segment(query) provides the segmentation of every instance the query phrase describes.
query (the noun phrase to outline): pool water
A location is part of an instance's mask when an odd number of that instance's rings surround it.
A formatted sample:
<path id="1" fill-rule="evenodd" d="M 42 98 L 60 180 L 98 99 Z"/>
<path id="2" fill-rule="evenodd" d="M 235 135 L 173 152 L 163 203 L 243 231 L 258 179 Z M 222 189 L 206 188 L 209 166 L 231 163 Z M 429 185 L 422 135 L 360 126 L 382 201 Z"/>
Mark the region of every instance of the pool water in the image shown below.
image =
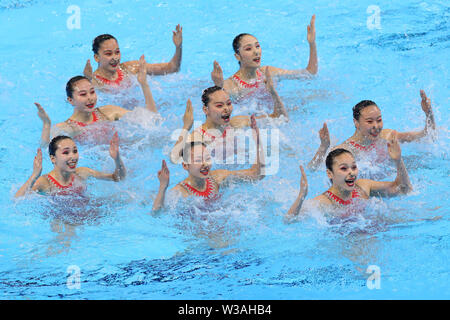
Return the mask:
<path id="1" fill-rule="evenodd" d="M 450 258 L 449 185 L 449 89 L 450 7 L 447 1 L 411 1 L 407 3 L 387 1 L 317 1 L 313 4 L 296 1 L 262 1 L 246 4 L 223 1 L 10 1 L 0 0 L 1 43 L 0 58 L 0 126 L 2 133 L 0 159 L 0 299 L 430 299 L 449 299 L 450 295 L 448 262 Z M 289 123 L 260 121 L 261 128 L 278 128 L 280 132 L 280 159 L 278 172 L 255 184 L 234 184 L 225 189 L 220 202 L 207 210 L 187 211 L 182 204 L 172 205 L 157 218 L 149 214 L 159 186 L 156 174 L 174 142 L 171 134 L 181 126 L 186 100 L 192 99 L 196 121 L 203 121 L 200 98 L 202 90 L 211 85 L 210 75 L 214 59 L 220 63 L 227 78 L 238 68 L 231 46 L 233 37 L 242 32 L 254 34 L 262 45 L 262 64 L 294 69 L 306 67 L 309 53 L 305 27 L 315 12 L 320 73 L 312 80 L 286 80 L 276 85 L 289 113 Z M 87 198 L 67 200 L 33 195 L 19 201 L 14 200 L 14 193 L 30 176 L 42 126 L 32 102 L 41 102 L 55 124 L 71 116 L 72 108 L 65 100 L 65 84 L 69 78 L 82 72 L 87 59 L 92 59 L 91 40 L 101 33 L 112 33 L 119 41 L 123 61 L 138 59 L 143 52 L 148 62 L 168 61 L 173 55 L 172 31 L 179 22 L 183 27 L 183 58 L 180 73 L 148 79 L 162 117 L 154 117 L 140 107 L 114 125 L 121 138 L 121 154 L 128 171 L 127 179 L 120 183 L 89 181 Z M 354 130 L 351 107 L 363 98 L 373 100 L 382 108 L 384 127 L 404 131 L 422 129 L 425 118 L 420 106 L 419 89 L 423 89 L 432 100 L 437 126 L 436 132 L 422 141 L 402 145 L 402 152 L 414 189 L 410 195 L 388 199 L 370 199 L 368 211 L 354 222 L 341 225 L 328 225 L 313 208 L 310 217 L 301 223 L 286 225 L 281 219 L 296 197 L 300 179 L 299 164 L 308 164 L 320 142 L 317 132 L 326 119 L 334 145 L 351 136 Z M 114 169 L 107 145 L 80 145 L 80 165 L 106 171 Z M 308 171 L 309 199 L 326 190 L 329 183 L 322 167 L 317 173 Z M 137 105 L 144 105 L 139 88 L 133 88 L 125 96 L 115 97 L 99 93 L 99 105 L 133 99 Z M 67 7 L 77 5 L 81 15 L 81 29 L 67 29 Z M 380 8 L 380 28 L 370 29 L 366 20 L 374 13 L 366 11 L 371 4 Z M 171 188 L 187 175 L 181 167 L 169 164 Z M 361 168 L 374 175 L 387 171 L 385 179 L 395 179 L 395 170 L 362 164 Z M 380 272 L 379 288 L 370 289 L 368 266 L 376 266 Z M 44 174 L 53 168 L 44 150 Z M 244 113 L 250 103 L 235 106 L 235 114 Z M 80 271 L 80 286 L 71 286 L 76 271 Z M 56 217 L 72 223 L 75 227 L 64 229 Z M 443 216 L 435 221 L 422 219 Z"/>

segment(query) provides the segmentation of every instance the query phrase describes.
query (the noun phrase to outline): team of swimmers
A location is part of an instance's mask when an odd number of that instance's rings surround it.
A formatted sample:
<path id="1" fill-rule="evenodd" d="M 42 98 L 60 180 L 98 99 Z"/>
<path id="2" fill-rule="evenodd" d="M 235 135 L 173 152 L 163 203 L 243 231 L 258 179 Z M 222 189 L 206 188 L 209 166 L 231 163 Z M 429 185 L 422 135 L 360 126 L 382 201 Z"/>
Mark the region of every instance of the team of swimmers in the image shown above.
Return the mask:
<path id="1" fill-rule="evenodd" d="M 258 127 L 255 120 L 267 117 L 290 120 L 286 109 L 274 86 L 273 80 L 310 78 L 318 72 L 318 63 L 315 36 L 315 14 L 307 27 L 307 39 L 310 49 L 308 66 L 304 69 L 289 70 L 268 66 L 261 66 L 261 47 L 256 37 L 243 32 L 234 38 L 232 45 L 240 69 L 225 81 L 219 63 L 214 61 L 211 79 L 215 85 L 204 90 L 201 98 L 206 119 L 202 125 L 191 131 L 193 124 L 193 106 L 188 98 L 183 119 L 183 130 L 168 157 L 173 164 L 180 163 L 189 176 L 172 189 L 183 197 L 200 197 L 208 201 L 216 200 L 220 194 L 220 187 L 231 178 L 240 181 L 257 181 L 264 177 L 262 153 Z M 145 107 L 150 112 L 159 113 L 147 80 L 147 75 L 163 75 L 179 71 L 182 57 L 182 27 L 177 25 L 173 34 L 173 42 L 176 48 L 173 58 L 167 63 L 147 64 L 143 55 L 139 60 L 121 63 L 121 54 L 117 39 L 109 34 L 100 35 L 94 39 L 92 48 L 98 67 L 93 73 L 90 60 L 87 61 L 83 76 L 75 76 L 68 81 L 66 87 L 67 100 L 73 107 L 73 113 L 66 121 L 56 124 L 52 130 L 50 117 L 39 103 L 35 103 L 43 126 L 41 138 L 41 148 L 48 146 L 50 159 L 53 164 L 53 170 L 42 177 L 42 152 L 39 148 L 34 161 L 32 175 L 16 193 L 17 198 L 31 191 L 47 194 L 67 195 L 73 193 L 83 193 L 85 189 L 84 181 L 90 177 L 114 181 L 125 179 L 126 170 L 119 153 L 119 135 L 103 124 L 118 120 L 130 110 L 114 105 L 96 106 L 97 100 L 96 90 L 116 93 L 132 85 L 132 78 L 136 77 L 145 99 Z M 313 159 L 309 162 L 308 167 L 314 171 L 325 162 L 327 175 L 331 183 L 328 190 L 312 199 L 319 209 L 334 216 L 337 211 L 343 218 L 365 208 L 364 200 L 374 195 L 390 196 L 408 193 L 412 188 L 401 154 L 400 143 L 421 139 L 436 127 L 430 100 L 421 89 L 421 105 L 426 117 L 425 129 L 417 132 L 400 132 L 384 128 L 380 108 L 372 100 L 365 100 L 356 104 L 353 109 L 355 133 L 341 144 L 331 149 L 329 132 L 326 122 L 319 131 L 321 143 Z M 237 170 L 218 169 L 211 171 L 213 159 L 220 159 L 220 147 L 227 149 L 227 132 L 244 127 L 251 127 L 256 148 L 256 161 L 249 169 Z M 116 166 L 114 173 L 104 173 L 85 167 L 77 167 L 78 157 L 77 145 L 93 138 L 95 143 L 110 140 L 110 155 Z M 394 161 L 398 174 L 394 181 L 376 181 L 369 179 L 358 179 L 358 160 L 368 157 L 377 162 Z M 304 168 L 300 165 L 301 175 L 299 195 L 285 216 L 285 222 L 291 222 L 305 217 L 305 210 L 302 205 L 307 195 L 308 185 Z M 234 101 L 244 102 L 250 97 L 259 99 L 269 106 L 272 113 L 232 116 Z M 161 170 L 157 174 L 160 186 L 153 204 L 153 212 L 163 209 L 170 175 L 166 161 L 162 160 Z M 211 154 L 211 145 L 215 153 Z"/>

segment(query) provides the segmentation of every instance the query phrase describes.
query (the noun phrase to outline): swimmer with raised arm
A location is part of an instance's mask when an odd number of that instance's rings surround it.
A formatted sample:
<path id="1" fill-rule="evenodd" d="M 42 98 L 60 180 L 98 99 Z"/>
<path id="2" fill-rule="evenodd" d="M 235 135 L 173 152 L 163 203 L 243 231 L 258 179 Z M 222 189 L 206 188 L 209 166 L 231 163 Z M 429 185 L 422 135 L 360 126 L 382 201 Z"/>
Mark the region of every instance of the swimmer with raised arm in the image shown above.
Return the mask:
<path id="1" fill-rule="evenodd" d="M 188 100 L 186 110 L 183 119 L 183 129 L 181 134 L 170 154 L 170 159 L 172 163 L 180 163 L 180 153 L 186 141 L 202 141 L 208 145 L 213 142 L 218 143 L 221 139 L 225 138 L 227 130 L 249 127 L 251 122 L 249 116 L 237 116 L 231 117 L 233 106 L 229 94 L 221 87 L 214 86 L 204 90 L 202 95 L 203 111 L 206 116 L 206 121 L 201 126 L 197 128 L 187 137 L 188 133 L 192 127 L 193 123 L 193 108 L 190 100 Z M 274 87 L 270 72 L 266 69 L 266 84 L 267 90 L 271 93 L 274 103 L 273 108 L 273 112 L 267 117 L 276 118 L 283 116 L 288 120 L 288 115 L 284 105 Z M 266 114 L 254 117 L 257 119 L 266 118 Z"/>
<path id="2" fill-rule="evenodd" d="M 42 150 L 38 149 L 33 166 L 33 173 L 23 186 L 15 194 L 15 198 L 23 196 L 31 191 L 47 194 L 56 195 L 82 194 L 85 190 L 85 180 L 91 177 L 98 179 L 115 181 L 116 182 L 124 179 L 126 175 L 126 170 L 119 153 L 119 139 L 116 132 L 111 140 L 109 152 L 111 157 L 114 161 L 116 167 L 114 173 L 111 174 L 98 171 L 85 167 L 77 167 L 79 156 L 77 147 L 74 141 L 68 136 L 58 136 L 52 139 L 49 145 L 49 154 L 54 167 L 52 171 L 45 175 L 41 176 L 42 168 Z"/>
<path id="3" fill-rule="evenodd" d="M 92 49 L 94 53 L 94 59 L 98 63 L 98 67 L 94 73 L 88 59 L 84 70 L 84 75 L 90 80 L 96 88 L 121 88 L 129 86 L 131 82 L 128 76 L 138 74 L 139 63 L 137 60 L 120 63 L 121 58 L 121 54 L 118 42 L 112 35 L 106 34 L 97 36 L 94 40 Z M 166 63 L 145 64 L 145 70 L 147 75 L 163 75 L 171 73 L 178 72 L 180 68 L 182 56 L 182 27 L 178 24 L 173 32 L 173 42 L 176 48 L 175 53 L 170 62 Z"/>
<path id="4" fill-rule="evenodd" d="M 251 127 L 255 135 L 256 145 L 256 163 L 251 166 L 251 168 L 243 170 L 215 170 L 211 171 L 212 166 L 211 162 L 211 158 L 205 144 L 200 141 L 193 141 L 184 145 L 183 152 L 183 161 L 182 166 L 189 174 L 187 178 L 175 186 L 172 190 L 179 192 L 184 197 L 192 196 L 204 198 L 206 200 L 215 200 L 219 195 L 219 188 L 232 178 L 240 180 L 254 181 L 262 179 L 259 147 L 260 143 L 259 138 L 259 131 L 254 117 L 251 118 Z M 163 160 L 161 169 L 158 173 L 158 178 L 160 182 L 159 190 L 153 205 L 153 211 L 157 211 L 164 206 L 164 200 L 167 188 L 169 184 L 170 173 L 164 160 Z"/>
<path id="5" fill-rule="evenodd" d="M 341 148 L 348 149 L 357 158 L 366 155 L 376 155 L 378 162 L 382 162 L 387 159 L 386 142 L 389 136 L 395 130 L 389 129 L 383 129 L 383 123 L 380 108 L 372 101 L 368 100 L 364 100 L 353 106 L 353 120 L 355 127 L 355 133 L 341 144 L 332 149 Z M 430 100 L 426 95 L 424 91 L 420 89 L 421 102 L 421 106 L 426 117 L 424 129 L 419 131 L 401 132 L 397 132 L 397 137 L 400 143 L 409 142 L 421 139 L 430 133 L 436 126 Z M 323 163 L 323 159 L 330 145 L 329 131 L 325 122 L 323 126 L 319 131 L 321 144 L 314 157 L 308 165 L 309 169 L 317 169 L 320 164 Z"/>
<path id="6" fill-rule="evenodd" d="M 235 53 L 235 57 L 238 61 L 240 66 L 239 70 L 232 76 L 224 81 L 222 70 L 218 62 L 214 60 L 214 66 L 211 77 L 216 86 L 222 87 L 229 93 L 233 100 L 237 101 L 260 89 L 264 89 L 263 82 L 264 75 L 268 69 L 275 79 L 298 79 L 307 78 L 317 73 L 318 69 L 318 65 L 317 52 L 315 38 L 315 15 L 313 15 L 307 29 L 307 38 L 310 50 L 309 57 L 309 61 L 306 69 L 290 70 L 283 69 L 271 66 L 261 66 L 261 47 L 257 38 L 247 33 L 239 34 L 233 41 L 233 49 Z"/>
<path id="7" fill-rule="evenodd" d="M 96 139 L 102 136 L 97 127 L 93 128 L 94 132 L 89 131 L 89 126 L 95 123 L 105 122 L 119 120 L 122 116 L 131 111 L 114 105 L 107 105 L 96 108 L 97 99 L 97 95 L 93 85 L 85 76 L 76 76 L 69 80 L 66 86 L 67 101 L 74 107 L 73 114 L 66 121 L 56 124 L 55 127 L 58 133 L 62 133 L 76 139 L 79 143 L 93 137 Z M 158 111 L 147 80 L 147 75 L 145 71 L 145 56 L 140 56 L 139 65 L 138 80 L 145 98 L 146 109 L 154 113 L 158 113 Z M 38 109 L 38 115 L 43 122 L 43 128 L 41 140 L 41 147 L 48 145 L 50 138 L 50 132 L 51 122 L 49 117 L 43 108 L 39 103 L 35 103 Z M 107 137 L 111 136 L 108 132 Z"/>
<path id="8" fill-rule="evenodd" d="M 388 140 L 388 149 L 391 159 L 396 163 L 397 171 L 397 175 L 395 181 L 377 181 L 366 179 L 357 179 L 358 173 L 358 168 L 354 157 L 350 151 L 340 148 L 334 150 L 329 153 L 326 159 L 327 175 L 332 184 L 330 188 L 322 194 L 314 198 L 313 201 L 318 204 L 319 208 L 333 218 L 345 218 L 364 209 L 363 204 L 356 199 L 367 199 L 372 196 L 378 195 L 385 196 L 394 196 L 410 192 L 412 188 L 407 171 L 404 165 L 401 155 L 401 149 L 395 132 L 392 132 Z M 301 179 L 299 195 L 285 216 L 285 222 L 291 222 L 298 217 L 304 217 L 305 213 L 302 209 L 302 205 L 307 194 L 308 185 L 306 175 L 301 165 L 300 167 L 302 175 Z"/>

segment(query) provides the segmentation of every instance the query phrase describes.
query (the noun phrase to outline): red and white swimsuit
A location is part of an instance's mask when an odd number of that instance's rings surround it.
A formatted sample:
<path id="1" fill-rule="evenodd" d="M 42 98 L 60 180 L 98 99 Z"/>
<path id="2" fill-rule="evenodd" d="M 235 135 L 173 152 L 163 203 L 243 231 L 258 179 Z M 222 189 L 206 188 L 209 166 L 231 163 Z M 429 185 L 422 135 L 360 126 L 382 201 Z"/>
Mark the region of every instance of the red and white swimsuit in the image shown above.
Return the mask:
<path id="1" fill-rule="evenodd" d="M 124 74 L 122 70 L 119 67 L 117 70 L 117 78 L 114 80 L 110 80 L 103 77 L 99 75 L 95 75 L 95 78 L 100 82 L 106 85 L 115 86 L 120 86 L 120 85 L 124 78 Z"/>
<path id="2" fill-rule="evenodd" d="M 352 198 L 347 200 L 344 200 L 339 197 L 330 191 L 329 190 L 325 192 L 325 195 L 331 200 L 337 203 L 345 206 L 353 203 L 353 199 L 355 198 L 359 198 L 361 196 L 356 188 L 354 190 L 353 188 L 352 195 L 351 193 Z"/>
<path id="3" fill-rule="evenodd" d="M 206 189 L 203 191 L 199 191 L 189 184 L 185 182 L 182 182 L 181 185 L 191 194 L 196 196 L 205 198 L 205 200 L 215 200 L 219 197 L 217 188 L 215 183 L 212 178 L 207 178 L 206 181 Z"/>
<path id="4" fill-rule="evenodd" d="M 57 190 L 56 194 L 59 195 L 64 195 L 77 194 L 81 194 L 85 192 L 85 188 L 83 185 L 73 186 L 73 183 L 75 179 L 75 175 L 73 174 L 71 178 L 71 180 L 69 184 L 65 186 L 61 185 L 54 177 L 49 174 L 47 174 L 47 178 L 51 185 L 54 186 Z"/>
<path id="5" fill-rule="evenodd" d="M 379 142 L 374 142 L 367 146 L 363 146 L 359 144 L 352 140 L 348 140 L 346 143 L 349 147 L 350 151 L 354 154 L 355 157 L 360 158 L 365 157 L 361 155 L 373 153 L 372 154 L 369 159 L 373 159 L 376 163 L 380 163 L 385 161 L 389 158 L 388 151 L 386 145 Z"/>
<path id="6" fill-rule="evenodd" d="M 356 199 L 363 199 L 360 193 L 357 188 L 352 190 L 351 198 L 347 200 L 342 199 L 330 191 L 328 190 L 323 194 L 328 198 L 335 204 L 344 209 L 343 213 L 339 217 L 339 219 L 347 218 L 359 213 L 363 212 L 366 206 L 366 202 L 361 202 Z"/>
<path id="7" fill-rule="evenodd" d="M 84 142 L 93 141 L 97 143 L 108 143 L 112 133 L 110 127 L 106 125 L 95 126 L 93 127 L 87 127 L 95 123 L 104 122 L 106 119 L 104 115 L 103 116 L 97 107 L 92 113 L 92 122 L 88 123 L 81 122 L 70 119 L 66 120 L 66 123 L 77 126 L 82 128 L 81 133 L 77 134 L 74 138 L 77 142 Z"/>
<path id="8" fill-rule="evenodd" d="M 249 83 L 243 80 L 238 76 L 236 74 L 231 77 L 232 81 L 239 87 L 240 91 L 238 98 L 237 97 L 236 102 L 252 98 L 256 98 L 256 111 L 270 112 L 273 107 L 273 101 L 272 97 L 266 89 L 264 82 L 264 76 L 262 72 L 258 69 L 256 72 L 256 79 Z M 250 111 L 254 112 L 255 110 Z"/>

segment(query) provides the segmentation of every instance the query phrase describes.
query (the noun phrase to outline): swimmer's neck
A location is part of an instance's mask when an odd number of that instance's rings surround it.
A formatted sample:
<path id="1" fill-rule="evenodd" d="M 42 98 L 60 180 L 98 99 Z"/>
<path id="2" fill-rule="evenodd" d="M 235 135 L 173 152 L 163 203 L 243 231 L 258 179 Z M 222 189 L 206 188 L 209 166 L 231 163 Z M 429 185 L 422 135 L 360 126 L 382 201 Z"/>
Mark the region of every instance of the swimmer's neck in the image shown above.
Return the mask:
<path id="1" fill-rule="evenodd" d="M 368 137 L 363 136 L 359 131 L 360 130 L 355 130 L 355 132 L 353 136 L 349 138 L 349 141 L 353 141 L 365 147 L 370 145 L 375 142 L 375 141 L 371 139 Z"/>
<path id="2" fill-rule="evenodd" d="M 245 81 L 252 80 L 258 77 L 256 73 L 259 68 L 249 67 L 245 67 L 241 66 L 239 70 L 238 70 L 236 74 L 243 80 Z"/>
<path id="3" fill-rule="evenodd" d="M 88 123 L 92 121 L 93 119 L 93 113 L 91 112 L 79 111 L 81 110 L 75 109 L 71 117 L 73 120 L 85 123 Z"/>
<path id="4" fill-rule="evenodd" d="M 187 179 L 184 181 L 199 191 L 202 192 L 206 190 L 206 179 L 203 179 L 195 177 L 191 175 L 189 175 Z"/>
<path id="5" fill-rule="evenodd" d="M 345 201 L 351 199 L 352 197 L 352 191 L 347 190 L 334 185 L 332 185 L 329 189 L 329 191 L 338 197 Z"/>
<path id="6" fill-rule="evenodd" d="M 219 125 L 212 122 L 208 117 L 205 122 L 202 126 L 202 128 L 206 131 L 210 129 L 214 129 L 219 130 L 222 134 L 227 126 L 228 125 Z M 230 117 L 231 119 L 231 116 Z"/>
<path id="7" fill-rule="evenodd" d="M 113 71 L 111 71 L 105 68 L 99 67 L 98 67 L 96 71 L 94 73 L 109 80 L 115 80 L 117 77 L 117 69 Z"/>
<path id="8" fill-rule="evenodd" d="M 63 171 L 59 168 L 58 167 L 54 167 L 54 168 L 49 174 L 53 177 L 63 185 L 67 185 L 70 181 L 73 173 L 71 172 Z"/>

